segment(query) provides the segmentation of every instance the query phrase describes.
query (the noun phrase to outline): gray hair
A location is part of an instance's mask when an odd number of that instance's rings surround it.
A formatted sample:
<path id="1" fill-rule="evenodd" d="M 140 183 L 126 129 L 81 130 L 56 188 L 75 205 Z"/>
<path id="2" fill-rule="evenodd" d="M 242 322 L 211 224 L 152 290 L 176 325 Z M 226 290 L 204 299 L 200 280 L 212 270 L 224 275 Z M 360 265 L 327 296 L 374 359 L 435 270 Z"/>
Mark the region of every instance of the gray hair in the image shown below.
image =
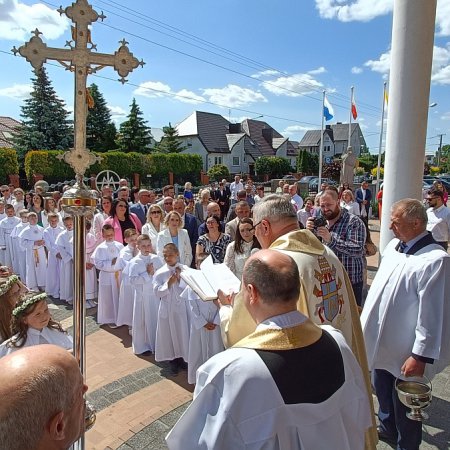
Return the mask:
<path id="1" fill-rule="evenodd" d="M 35 449 L 44 432 L 45 426 L 56 413 L 69 411 L 73 404 L 74 398 L 74 390 L 71 384 L 72 380 L 61 367 L 45 367 L 37 374 L 26 379 L 15 391 L 10 393 L 2 402 L 6 401 L 10 403 L 0 416 L 0 448 L 12 450 Z"/>
<path id="2" fill-rule="evenodd" d="M 284 220 L 298 221 L 297 215 L 293 206 L 289 198 L 288 198 L 283 195 L 271 194 L 270 196 L 264 197 L 257 203 L 253 207 L 253 219 L 254 223 L 257 223 L 266 218 L 269 222 L 286 221 Z"/>
<path id="3" fill-rule="evenodd" d="M 419 200 L 411 198 L 406 198 L 398 201 L 393 204 L 390 211 L 396 211 L 401 212 L 403 217 L 409 222 L 413 222 L 414 220 L 418 220 L 422 225 L 425 230 L 428 220 L 426 209 L 424 206 Z"/>

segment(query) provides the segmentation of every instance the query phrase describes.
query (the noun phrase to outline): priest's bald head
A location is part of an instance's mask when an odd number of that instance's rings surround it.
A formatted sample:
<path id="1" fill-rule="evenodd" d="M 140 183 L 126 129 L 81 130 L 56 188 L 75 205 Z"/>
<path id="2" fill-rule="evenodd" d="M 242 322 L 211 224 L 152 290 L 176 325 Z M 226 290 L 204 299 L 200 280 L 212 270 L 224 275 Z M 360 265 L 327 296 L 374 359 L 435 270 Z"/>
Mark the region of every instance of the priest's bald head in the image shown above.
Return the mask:
<path id="1" fill-rule="evenodd" d="M 20 349 L 0 359 L 0 448 L 11 450 L 35 449 L 40 450 L 57 450 L 68 449 L 81 435 L 84 425 L 85 405 L 83 396 L 87 389 L 75 358 L 67 351 L 54 345 L 39 345 Z"/>
<path id="2" fill-rule="evenodd" d="M 296 310 L 296 304 L 299 297 L 300 289 L 300 279 L 298 267 L 294 260 L 289 256 L 283 253 L 273 250 L 266 249 L 259 251 L 251 256 L 247 261 L 244 268 L 242 280 L 243 286 L 243 295 L 244 303 L 250 314 L 257 324 L 265 320 L 270 317 Z"/>
<path id="3" fill-rule="evenodd" d="M 289 232 L 294 231 L 299 229 L 297 214 L 289 198 L 281 195 L 273 194 L 263 198 L 253 206 L 253 221 L 255 224 L 255 235 L 263 248 L 269 248 L 274 241 L 281 236 Z"/>

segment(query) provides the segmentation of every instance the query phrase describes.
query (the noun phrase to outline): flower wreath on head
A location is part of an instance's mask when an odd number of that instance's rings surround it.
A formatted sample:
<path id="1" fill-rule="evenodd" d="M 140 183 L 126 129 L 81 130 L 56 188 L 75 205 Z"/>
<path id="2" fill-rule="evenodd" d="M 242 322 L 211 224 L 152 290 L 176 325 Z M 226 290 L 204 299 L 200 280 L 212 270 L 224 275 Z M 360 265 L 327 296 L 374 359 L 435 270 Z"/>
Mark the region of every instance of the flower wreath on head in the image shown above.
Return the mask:
<path id="1" fill-rule="evenodd" d="M 12 315 L 16 317 L 24 311 L 30 306 L 38 302 L 47 298 L 47 294 L 45 293 L 39 293 L 29 298 L 23 303 L 19 306 L 18 306 L 12 311 Z"/>
<path id="2" fill-rule="evenodd" d="M 8 292 L 13 285 L 19 281 L 19 277 L 16 275 L 12 275 L 4 283 L 0 285 L 0 296 L 2 296 Z"/>

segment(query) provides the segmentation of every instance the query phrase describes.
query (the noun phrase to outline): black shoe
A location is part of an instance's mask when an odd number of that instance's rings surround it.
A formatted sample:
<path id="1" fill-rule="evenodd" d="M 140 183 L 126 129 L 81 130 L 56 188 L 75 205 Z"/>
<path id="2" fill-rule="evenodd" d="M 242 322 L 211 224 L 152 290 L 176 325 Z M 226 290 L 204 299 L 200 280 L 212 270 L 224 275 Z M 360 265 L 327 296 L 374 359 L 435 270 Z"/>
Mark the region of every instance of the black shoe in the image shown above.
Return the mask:
<path id="1" fill-rule="evenodd" d="M 390 434 L 383 430 L 382 430 L 380 426 L 378 426 L 377 429 L 377 431 L 379 439 L 383 441 L 393 445 L 397 445 L 397 438 L 393 435 Z"/>
<path id="2" fill-rule="evenodd" d="M 178 365 L 177 360 L 171 360 L 173 361 L 169 361 L 169 368 L 170 374 L 174 376 L 178 375 L 179 371 L 179 369 Z"/>
<path id="3" fill-rule="evenodd" d="M 182 358 L 178 358 L 177 360 L 179 369 L 183 370 L 187 370 L 188 366 L 188 365 Z"/>

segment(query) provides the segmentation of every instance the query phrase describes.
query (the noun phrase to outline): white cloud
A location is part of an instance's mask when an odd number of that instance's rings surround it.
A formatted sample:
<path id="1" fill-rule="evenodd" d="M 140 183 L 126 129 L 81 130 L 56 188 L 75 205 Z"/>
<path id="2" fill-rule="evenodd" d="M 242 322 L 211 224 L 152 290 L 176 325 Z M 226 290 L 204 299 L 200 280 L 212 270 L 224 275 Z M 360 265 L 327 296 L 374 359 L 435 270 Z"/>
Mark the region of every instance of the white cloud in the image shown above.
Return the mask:
<path id="1" fill-rule="evenodd" d="M 352 66 L 351 73 L 354 74 L 361 74 L 363 71 L 364 70 L 360 67 L 358 67 L 354 66 L 353 68 Z"/>
<path id="2" fill-rule="evenodd" d="M 288 137 L 293 137 L 293 136 L 297 139 L 301 139 L 305 133 L 309 130 L 315 129 L 317 128 L 313 126 L 307 127 L 309 126 L 293 125 L 285 128 L 281 133 L 283 136 Z"/>
<path id="3" fill-rule="evenodd" d="M 320 16 L 325 19 L 336 19 L 342 22 L 360 21 L 365 22 L 369 21 L 379 16 L 385 15 L 392 12 L 393 8 L 394 0 L 315 0 L 316 6 Z M 447 0 L 438 0 L 437 4 L 436 19 L 437 34 L 441 36 L 446 36 L 450 35 L 450 2 Z"/>
<path id="4" fill-rule="evenodd" d="M 127 113 L 126 112 L 122 107 L 118 106 L 110 106 L 109 104 L 108 108 L 110 111 L 112 115 L 121 116 L 126 116 Z"/>
<path id="5" fill-rule="evenodd" d="M 269 70 L 262 71 L 255 74 L 251 75 L 252 77 L 257 79 L 264 78 L 280 74 L 280 72 L 276 70 L 269 69 Z"/>
<path id="6" fill-rule="evenodd" d="M 177 91 L 173 91 L 170 86 L 159 81 L 148 81 L 140 84 L 138 88 L 134 92 L 135 95 L 139 95 L 144 96 L 150 98 L 155 98 L 167 96 L 167 95 L 179 101 L 186 103 L 197 104 L 203 102 L 204 98 L 198 95 L 191 91 L 184 89 Z"/>
<path id="7" fill-rule="evenodd" d="M 390 50 L 382 54 L 378 60 L 370 60 L 364 63 L 364 66 L 368 67 L 373 71 L 378 72 L 384 74 L 389 72 L 390 68 Z"/>
<path id="8" fill-rule="evenodd" d="M 450 111 L 445 113 L 441 116 L 442 121 L 443 120 L 450 120 Z"/>
<path id="9" fill-rule="evenodd" d="M 44 40 L 52 40 L 61 36 L 65 31 L 69 29 L 69 21 L 65 16 L 61 16 L 58 12 L 40 3 L 31 5 L 27 5 L 16 0 L 3 0 L 0 4 L 0 39 L 25 41 L 31 38 L 31 30 L 38 28 L 43 34 Z"/>
<path id="10" fill-rule="evenodd" d="M 0 96 L 2 96 L 19 100 L 22 100 L 28 97 L 33 87 L 29 84 L 15 84 L 11 87 L 9 87 L 0 89 Z"/>
<path id="11" fill-rule="evenodd" d="M 314 75 L 323 73 L 327 72 L 325 68 L 326 67 L 321 66 L 320 68 L 314 69 L 310 71 L 308 71 L 308 74 Z"/>
<path id="12" fill-rule="evenodd" d="M 298 97 L 315 91 L 319 88 L 323 88 L 323 84 L 315 79 L 308 73 L 299 73 L 292 75 L 279 77 L 273 80 L 263 82 L 261 86 L 270 92 L 276 95 L 283 95 L 293 97 Z"/>
<path id="13" fill-rule="evenodd" d="M 222 88 L 211 88 L 203 89 L 203 94 L 212 102 L 227 107 L 241 107 L 252 103 L 263 102 L 267 102 L 267 99 L 260 93 L 247 88 L 243 88 L 234 84 L 230 84 Z"/>

